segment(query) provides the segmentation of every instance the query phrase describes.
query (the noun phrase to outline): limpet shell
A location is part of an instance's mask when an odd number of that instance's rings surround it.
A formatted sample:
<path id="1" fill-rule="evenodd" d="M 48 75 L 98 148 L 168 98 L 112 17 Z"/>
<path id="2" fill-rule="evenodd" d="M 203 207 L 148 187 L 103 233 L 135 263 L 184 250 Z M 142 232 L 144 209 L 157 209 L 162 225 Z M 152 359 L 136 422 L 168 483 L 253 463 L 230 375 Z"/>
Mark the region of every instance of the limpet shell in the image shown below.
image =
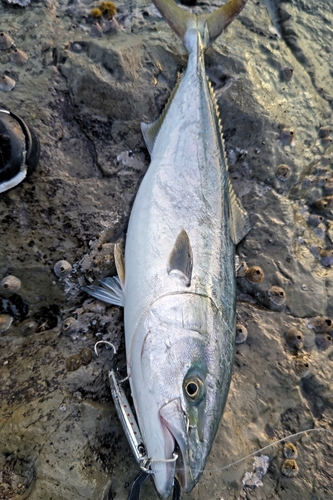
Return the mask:
<path id="1" fill-rule="evenodd" d="M 301 378 L 305 377 L 309 374 L 310 368 L 310 364 L 308 359 L 304 356 L 300 356 L 294 359 L 294 361 L 293 366 L 294 364 L 294 370 L 297 376 L 301 377 Z"/>
<path id="2" fill-rule="evenodd" d="M 311 204 L 312 208 L 320 213 L 324 213 L 327 210 L 333 206 L 333 196 L 327 196 L 318 200 Z"/>
<path id="3" fill-rule="evenodd" d="M 88 348 L 83 348 L 80 352 L 79 357 L 80 355 L 81 363 L 84 365 L 89 365 L 92 359 L 92 353 L 90 349 Z"/>
<path id="4" fill-rule="evenodd" d="M 105 21 L 103 27 L 103 32 L 106 33 L 110 33 L 108 32 L 115 33 L 119 30 L 119 25 L 118 21 L 114 18 L 113 18 Z"/>
<path id="5" fill-rule="evenodd" d="M 7 314 L 0 314 L 0 333 L 2 333 L 8 330 L 10 327 L 13 321 L 13 317 Z"/>
<path id="6" fill-rule="evenodd" d="M 276 286 L 272 286 L 267 292 L 269 299 L 273 304 L 277 306 L 281 306 L 285 303 L 286 299 L 286 294 L 284 290 L 280 287 Z"/>
<path id="7" fill-rule="evenodd" d="M 297 449 L 295 445 L 293 443 L 289 442 L 288 442 L 284 444 L 283 449 L 283 453 L 285 458 L 288 459 L 296 459 L 298 455 Z"/>
<path id="8" fill-rule="evenodd" d="M 72 267 L 70 263 L 65 260 L 59 260 L 54 266 L 54 271 L 55 275 L 59 278 L 64 278 L 68 276 L 72 271 Z"/>
<path id="9" fill-rule="evenodd" d="M 5 294 L 8 295 L 16 293 L 20 288 L 21 286 L 21 281 L 16 277 L 12 275 L 7 276 L 1 280 L 0 285 L 0 292 Z"/>
<path id="10" fill-rule="evenodd" d="M 276 169 L 276 177 L 280 180 L 284 182 L 288 180 L 289 179 L 291 175 L 291 171 L 290 167 L 284 164 L 280 164 Z"/>
<path id="11" fill-rule="evenodd" d="M 16 84 L 15 80 L 6 75 L 3 75 L 0 79 L 0 90 L 7 92 L 11 91 L 15 86 Z"/>
<path id="12" fill-rule="evenodd" d="M 326 196 L 332 195 L 333 193 L 333 179 L 327 179 L 324 186 L 323 187 L 323 194 Z"/>
<path id="13" fill-rule="evenodd" d="M 327 332 L 328 333 L 317 334 L 315 338 L 316 346 L 317 344 L 318 349 L 322 350 L 326 350 L 330 347 L 332 346 L 332 337 L 331 333 Z"/>
<path id="14" fill-rule="evenodd" d="M 38 328 L 38 323 L 34 320 L 30 319 L 26 319 L 21 325 L 20 330 L 23 336 L 24 335 L 29 335 L 33 333 L 35 333 Z"/>
<path id="15" fill-rule="evenodd" d="M 303 349 L 302 348 L 304 344 L 304 338 L 302 333 L 296 328 L 290 328 L 288 332 L 286 334 L 286 342 L 289 348 L 293 350 Z"/>
<path id="16" fill-rule="evenodd" d="M 80 355 L 76 354 L 76 355 L 71 356 L 66 359 L 66 367 L 67 371 L 76 371 L 81 365 L 81 360 Z"/>
<path id="17" fill-rule="evenodd" d="M 28 59 L 28 55 L 23 51 L 17 48 L 15 48 L 13 52 L 12 52 L 10 56 L 10 60 L 15 64 L 19 66 L 20 66 L 24 65 L 27 61 Z"/>
<path id="18" fill-rule="evenodd" d="M 248 268 L 245 273 L 245 276 L 248 281 L 254 283 L 261 283 L 264 277 L 264 273 L 262 269 L 260 267 L 256 266 L 251 266 L 253 267 Z"/>
<path id="19" fill-rule="evenodd" d="M 295 477 L 298 473 L 299 469 L 297 464 L 295 460 L 293 459 L 287 459 L 283 461 L 281 467 L 281 473 L 286 476 L 289 477 Z"/>
<path id="20" fill-rule="evenodd" d="M 237 323 L 236 326 L 236 332 L 235 343 L 238 344 L 244 343 L 246 341 L 248 334 L 246 326 L 240 323 Z"/>
<path id="21" fill-rule="evenodd" d="M 72 333 L 76 331 L 78 327 L 78 322 L 75 318 L 71 317 L 67 318 L 66 318 L 62 326 L 62 332 L 68 334 Z"/>
<path id="22" fill-rule="evenodd" d="M 280 74 L 282 80 L 288 82 L 292 79 L 293 73 L 294 72 L 293 68 L 289 67 L 285 67 L 281 69 Z"/>
<path id="23" fill-rule="evenodd" d="M 0 33 L 0 50 L 6 50 L 10 48 L 14 43 L 14 41 L 7 33 L 1 32 Z"/>

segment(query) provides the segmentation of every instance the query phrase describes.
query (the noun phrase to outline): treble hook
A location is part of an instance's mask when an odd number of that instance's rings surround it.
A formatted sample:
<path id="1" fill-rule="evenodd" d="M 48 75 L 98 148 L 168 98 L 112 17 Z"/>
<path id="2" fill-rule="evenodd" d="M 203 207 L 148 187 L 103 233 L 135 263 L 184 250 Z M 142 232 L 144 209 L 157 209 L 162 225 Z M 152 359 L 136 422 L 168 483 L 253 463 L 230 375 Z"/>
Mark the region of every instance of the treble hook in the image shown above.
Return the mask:
<path id="1" fill-rule="evenodd" d="M 134 481 L 131 488 L 130 493 L 128 500 L 140 500 L 140 497 L 141 489 L 144 483 L 148 478 L 151 474 L 151 472 L 142 471 Z M 180 487 L 179 483 L 175 477 L 174 479 L 174 484 L 173 495 L 172 500 L 180 500 Z"/>

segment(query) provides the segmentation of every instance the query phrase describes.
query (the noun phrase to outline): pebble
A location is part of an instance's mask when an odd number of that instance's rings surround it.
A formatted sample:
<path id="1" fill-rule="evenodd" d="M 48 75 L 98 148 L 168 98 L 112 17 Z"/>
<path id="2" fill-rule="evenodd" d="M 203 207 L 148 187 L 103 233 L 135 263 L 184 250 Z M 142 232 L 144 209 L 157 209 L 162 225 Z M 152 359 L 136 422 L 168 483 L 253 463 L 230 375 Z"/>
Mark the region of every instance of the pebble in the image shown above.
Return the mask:
<path id="1" fill-rule="evenodd" d="M 80 352 L 79 357 L 80 355 L 81 363 L 84 365 L 89 365 L 92 359 L 92 353 L 90 349 L 88 348 L 83 348 Z"/>
<path id="2" fill-rule="evenodd" d="M 76 371 L 81 365 L 81 359 L 79 354 L 68 357 L 66 360 L 66 367 L 67 371 Z"/>

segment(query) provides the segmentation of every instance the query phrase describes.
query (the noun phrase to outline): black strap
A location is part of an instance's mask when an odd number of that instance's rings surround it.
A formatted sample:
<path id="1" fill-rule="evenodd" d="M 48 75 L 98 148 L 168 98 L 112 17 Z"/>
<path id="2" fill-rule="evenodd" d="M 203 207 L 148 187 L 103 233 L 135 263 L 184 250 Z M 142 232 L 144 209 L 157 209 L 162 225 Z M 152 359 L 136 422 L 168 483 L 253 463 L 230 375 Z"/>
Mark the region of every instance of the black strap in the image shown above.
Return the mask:
<path id="1" fill-rule="evenodd" d="M 148 478 L 148 477 L 152 474 L 144 471 L 142 471 L 134 481 L 133 481 L 128 499 L 129 500 L 139 500 L 140 498 L 141 489 L 144 483 Z M 180 500 L 180 487 L 179 483 L 175 477 L 174 480 L 174 487 L 172 500 Z"/>

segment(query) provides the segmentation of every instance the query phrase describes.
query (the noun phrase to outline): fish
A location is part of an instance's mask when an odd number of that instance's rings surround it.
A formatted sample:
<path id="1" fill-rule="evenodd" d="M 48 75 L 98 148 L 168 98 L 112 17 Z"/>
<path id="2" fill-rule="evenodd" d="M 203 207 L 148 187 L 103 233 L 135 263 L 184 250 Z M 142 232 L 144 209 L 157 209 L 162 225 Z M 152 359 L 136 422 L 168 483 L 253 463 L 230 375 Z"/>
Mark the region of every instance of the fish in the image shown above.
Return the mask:
<path id="1" fill-rule="evenodd" d="M 98 299 L 124 307 L 124 326 L 128 377 L 137 420 L 157 491 L 164 498 L 170 494 L 176 477 L 183 491 L 190 492 L 200 478 L 217 431 L 229 390 L 234 357 L 236 302 L 235 247 L 250 230 L 249 217 L 235 194 L 229 178 L 218 106 L 213 89 L 206 76 L 204 52 L 245 6 L 247 0 L 232 0 L 210 14 L 197 16 L 183 9 L 170 0 L 152 0 L 156 7 L 185 45 L 188 52 L 188 64 L 184 74 L 172 93 L 161 115 L 155 122 L 141 126 L 144 139 L 152 160 L 137 193 L 129 219 L 124 256 L 119 246 L 115 245 L 115 258 L 118 276 L 101 280 L 101 286 L 88 286 L 84 289 Z"/>

